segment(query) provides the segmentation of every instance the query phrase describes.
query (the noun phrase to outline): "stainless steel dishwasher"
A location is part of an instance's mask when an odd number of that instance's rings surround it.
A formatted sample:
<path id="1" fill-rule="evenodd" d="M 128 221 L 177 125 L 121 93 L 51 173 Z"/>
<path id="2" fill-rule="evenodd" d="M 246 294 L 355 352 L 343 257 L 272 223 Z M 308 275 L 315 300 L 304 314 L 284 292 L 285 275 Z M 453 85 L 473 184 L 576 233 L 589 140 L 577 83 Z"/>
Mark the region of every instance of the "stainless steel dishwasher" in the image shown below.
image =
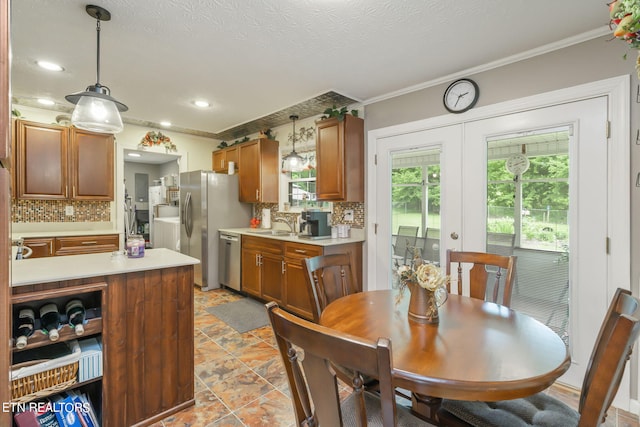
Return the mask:
<path id="1" fill-rule="evenodd" d="M 218 278 L 220 284 L 232 289 L 239 291 L 241 290 L 241 243 L 239 234 L 224 232 L 220 232 L 219 241 L 219 251 Z"/>

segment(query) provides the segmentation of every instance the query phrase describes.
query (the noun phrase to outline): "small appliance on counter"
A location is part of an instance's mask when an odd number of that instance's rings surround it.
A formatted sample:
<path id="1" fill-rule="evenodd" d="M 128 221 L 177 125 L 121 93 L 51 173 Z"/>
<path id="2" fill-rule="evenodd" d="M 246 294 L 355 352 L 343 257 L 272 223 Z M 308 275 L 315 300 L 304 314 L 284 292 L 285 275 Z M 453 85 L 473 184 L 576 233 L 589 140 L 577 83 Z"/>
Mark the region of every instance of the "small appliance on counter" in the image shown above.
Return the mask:
<path id="1" fill-rule="evenodd" d="M 301 238 L 305 238 L 314 240 L 317 239 L 327 239 L 331 238 L 331 227 L 329 224 L 329 220 L 330 212 L 325 212 L 316 210 L 301 211 L 301 225 L 302 233 L 298 236 Z"/>

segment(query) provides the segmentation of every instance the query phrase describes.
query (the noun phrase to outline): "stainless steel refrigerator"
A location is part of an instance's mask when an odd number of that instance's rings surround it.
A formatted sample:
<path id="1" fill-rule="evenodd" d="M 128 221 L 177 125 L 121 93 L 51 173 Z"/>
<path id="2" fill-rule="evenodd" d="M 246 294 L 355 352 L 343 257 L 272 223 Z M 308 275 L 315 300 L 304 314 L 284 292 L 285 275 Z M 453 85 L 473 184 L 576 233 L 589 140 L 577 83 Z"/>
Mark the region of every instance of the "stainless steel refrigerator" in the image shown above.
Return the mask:
<path id="1" fill-rule="evenodd" d="M 200 259 L 201 263 L 195 266 L 195 283 L 205 291 L 221 287 L 218 281 L 218 230 L 224 228 L 249 227 L 252 211 L 252 205 L 239 202 L 239 184 L 237 175 L 218 174 L 211 171 L 193 171 L 180 173 L 180 251 L 187 255 Z"/>

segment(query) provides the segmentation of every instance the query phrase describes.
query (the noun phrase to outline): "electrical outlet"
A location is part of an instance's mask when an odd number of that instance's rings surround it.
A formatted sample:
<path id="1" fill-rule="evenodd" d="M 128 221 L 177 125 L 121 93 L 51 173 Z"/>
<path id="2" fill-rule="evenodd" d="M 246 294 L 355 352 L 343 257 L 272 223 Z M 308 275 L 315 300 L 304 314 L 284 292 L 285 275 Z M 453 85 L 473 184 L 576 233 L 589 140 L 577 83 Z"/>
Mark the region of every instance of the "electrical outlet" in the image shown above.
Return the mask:
<path id="1" fill-rule="evenodd" d="M 74 207 L 72 205 L 69 205 L 65 206 L 65 215 L 68 216 L 73 216 L 74 214 Z"/>
<path id="2" fill-rule="evenodd" d="M 343 217 L 344 221 L 353 221 L 354 219 L 354 210 L 349 209 L 344 211 L 344 215 Z"/>

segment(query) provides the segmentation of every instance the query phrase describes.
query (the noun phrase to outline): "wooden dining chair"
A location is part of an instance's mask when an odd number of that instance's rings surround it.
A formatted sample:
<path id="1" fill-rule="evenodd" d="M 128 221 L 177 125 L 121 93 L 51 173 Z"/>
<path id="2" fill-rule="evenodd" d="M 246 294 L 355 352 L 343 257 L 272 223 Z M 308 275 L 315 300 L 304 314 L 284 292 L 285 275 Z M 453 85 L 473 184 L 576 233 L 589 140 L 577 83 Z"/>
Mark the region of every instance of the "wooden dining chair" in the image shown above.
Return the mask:
<path id="1" fill-rule="evenodd" d="M 347 253 L 337 254 L 323 255 L 304 259 L 303 266 L 309 292 L 312 309 L 313 319 L 315 323 L 319 323 L 321 313 L 328 304 L 339 298 L 352 293 L 358 292 L 359 287 L 357 286 L 356 277 L 352 268 L 351 256 Z"/>
<path id="2" fill-rule="evenodd" d="M 452 264 L 455 264 L 457 283 L 457 293 L 462 295 L 463 269 L 463 264 L 473 264 L 469 274 L 469 296 L 491 302 L 498 303 L 510 307 L 512 290 L 515 277 L 516 256 L 508 256 L 479 252 L 470 252 L 447 250 L 446 269 L 446 274 L 452 278 Z M 494 283 L 490 285 L 489 280 L 491 276 L 495 276 Z M 447 290 L 450 291 L 450 283 L 447 283 Z"/>
<path id="3" fill-rule="evenodd" d="M 640 301 L 627 290 L 617 289 L 602 325 L 588 364 L 582 387 L 577 411 L 543 392 L 526 398 L 497 402 L 475 402 L 444 400 L 438 413 L 439 426 L 497 426 L 514 427 L 538 425 L 565 427 L 596 427 L 604 424 L 607 412 L 617 392 L 628 360 L 640 332 Z"/>
<path id="4" fill-rule="evenodd" d="M 286 372 L 293 406 L 298 426 L 340 426 L 345 425 L 368 426 L 379 425 L 387 427 L 394 426 L 411 426 L 426 425 L 423 421 L 413 416 L 407 408 L 396 405 L 392 380 L 392 357 L 391 342 L 385 338 L 380 338 L 375 342 L 365 340 L 330 329 L 299 318 L 279 308 L 275 302 L 269 302 L 266 307 Z M 335 370 L 331 367 L 335 364 L 347 367 L 354 373 L 350 384 L 353 388 L 353 392 L 341 402 Z M 363 386 L 363 375 L 374 376 L 380 379 L 380 387 L 377 393 L 366 391 Z"/>

